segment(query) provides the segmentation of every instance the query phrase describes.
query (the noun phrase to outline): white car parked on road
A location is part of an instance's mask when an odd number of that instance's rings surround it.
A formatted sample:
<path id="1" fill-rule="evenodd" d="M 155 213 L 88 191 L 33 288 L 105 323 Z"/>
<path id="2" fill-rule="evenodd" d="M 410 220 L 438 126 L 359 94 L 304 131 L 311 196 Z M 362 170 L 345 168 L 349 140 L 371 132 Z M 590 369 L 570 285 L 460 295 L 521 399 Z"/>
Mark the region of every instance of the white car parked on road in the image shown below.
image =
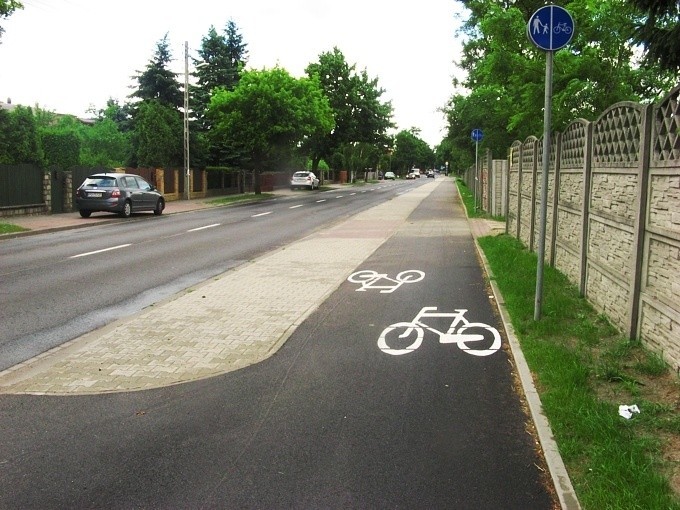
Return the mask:
<path id="1" fill-rule="evenodd" d="M 290 185 L 292 190 L 299 188 L 307 188 L 311 190 L 319 188 L 319 180 L 312 171 L 299 171 L 294 173 L 291 179 Z"/>

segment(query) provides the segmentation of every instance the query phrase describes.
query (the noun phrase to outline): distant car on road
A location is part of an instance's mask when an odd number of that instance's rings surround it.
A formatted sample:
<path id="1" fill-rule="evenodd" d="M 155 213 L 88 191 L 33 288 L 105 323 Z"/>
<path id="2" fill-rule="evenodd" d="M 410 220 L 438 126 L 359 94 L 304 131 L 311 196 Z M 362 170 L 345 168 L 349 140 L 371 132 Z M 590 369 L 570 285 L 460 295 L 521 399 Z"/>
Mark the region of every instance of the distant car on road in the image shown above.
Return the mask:
<path id="1" fill-rule="evenodd" d="M 420 171 L 417 169 L 412 169 L 407 175 L 407 179 L 413 179 L 420 178 Z"/>
<path id="2" fill-rule="evenodd" d="M 156 188 L 141 177 L 133 174 L 108 173 L 94 174 L 86 178 L 76 192 L 76 205 L 82 218 L 89 218 L 92 212 L 109 212 L 116 213 L 123 217 L 128 218 L 134 212 L 151 211 L 156 215 L 161 215 L 165 207 L 165 201 L 163 196 Z"/>
<path id="3" fill-rule="evenodd" d="M 394 180 L 396 179 L 396 175 L 393 172 L 389 171 L 385 173 L 384 178 L 386 180 Z"/>
<path id="4" fill-rule="evenodd" d="M 435 175 L 434 170 L 428 170 L 427 173 L 427 178 L 435 178 Z"/>
<path id="5" fill-rule="evenodd" d="M 312 171 L 299 171 L 294 173 L 291 179 L 290 185 L 292 190 L 299 188 L 307 188 L 311 190 L 318 189 L 319 187 L 319 180 Z"/>

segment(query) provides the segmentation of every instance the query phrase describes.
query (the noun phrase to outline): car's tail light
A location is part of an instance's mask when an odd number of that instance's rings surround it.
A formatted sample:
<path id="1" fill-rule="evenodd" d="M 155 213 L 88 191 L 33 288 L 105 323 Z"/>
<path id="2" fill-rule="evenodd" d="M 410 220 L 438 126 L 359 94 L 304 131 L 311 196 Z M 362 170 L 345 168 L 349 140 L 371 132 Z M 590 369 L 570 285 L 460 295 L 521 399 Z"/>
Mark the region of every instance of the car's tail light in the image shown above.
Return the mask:
<path id="1" fill-rule="evenodd" d="M 113 189 L 111 193 L 111 197 L 114 198 L 119 198 L 121 195 L 121 193 L 119 189 Z"/>

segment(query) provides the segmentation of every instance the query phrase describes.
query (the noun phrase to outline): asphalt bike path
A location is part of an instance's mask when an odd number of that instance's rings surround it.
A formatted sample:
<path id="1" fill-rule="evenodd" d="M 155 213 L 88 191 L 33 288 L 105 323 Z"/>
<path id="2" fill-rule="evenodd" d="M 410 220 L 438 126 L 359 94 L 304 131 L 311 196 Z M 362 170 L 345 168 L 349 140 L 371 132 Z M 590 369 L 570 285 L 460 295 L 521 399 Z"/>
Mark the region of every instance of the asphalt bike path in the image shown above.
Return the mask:
<path id="1" fill-rule="evenodd" d="M 14 386 L 37 395 L 3 395 L 0 401 L 4 447 L 0 464 L 1 508 L 555 508 L 548 475 L 523 404 L 504 334 L 452 181 L 438 183 L 404 222 L 382 218 L 377 230 L 393 230 L 368 257 L 360 255 L 364 242 L 353 249 L 353 239 L 376 236 L 352 231 L 360 222 L 322 232 L 316 241 L 334 251 L 304 252 L 317 266 L 334 265 L 335 256 L 350 263 L 335 291 L 322 293 L 322 305 L 311 306 L 273 352 L 216 374 L 173 379 L 168 384 L 154 382 L 154 390 L 110 392 L 63 397 L 61 392 L 40 392 L 43 369 L 20 378 Z M 50 362 L 45 370 L 73 382 L 66 375 L 81 368 L 72 359 L 57 366 Z M 397 333 L 411 323 L 412 331 L 400 339 Z M 325 284 L 324 276 L 307 275 L 309 279 Z M 456 332 L 447 330 L 452 321 L 458 321 Z M 494 331 L 503 339 L 499 348 Z"/>
<path id="2" fill-rule="evenodd" d="M 277 354 L 281 384 L 275 398 L 258 424 L 258 433 L 233 470 L 239 475 L 226 477 L 215 488 L 209 502 L 221 502 L 226 496 L 238 507 L 323 508 L 408 508 L 547 509 L 556 507 L 547 471 L 522 403 L 505 340 L 499 347 L 491 330 L 470 325 L 478 322 L 502 330 L 481 270 L 467 222 L 455 203 L 453 186 L 440 186 L 414 211 L 404 225 L 370 257 L 297 330 Z M 467 345 L 425 329 L 420 345 L 414 349 L 417 333 L 401 339 L 390 326 L 411 321 L 426 306 L 431 314 L 461 310 L 469 322 Z M 421 322 L 445 334 L 455 316 L 423 318 Z"/>

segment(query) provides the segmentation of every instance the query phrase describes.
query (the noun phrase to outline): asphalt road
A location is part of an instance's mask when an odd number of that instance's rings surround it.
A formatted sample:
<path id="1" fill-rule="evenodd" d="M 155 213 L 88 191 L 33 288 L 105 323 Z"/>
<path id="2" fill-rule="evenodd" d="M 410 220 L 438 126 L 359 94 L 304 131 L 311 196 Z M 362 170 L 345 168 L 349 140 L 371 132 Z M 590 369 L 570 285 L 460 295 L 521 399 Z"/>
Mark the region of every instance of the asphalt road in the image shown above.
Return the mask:
<path id="1" fill-rule="evenodd" d="M 0 396 L 2 451 L 0 466 L 0 508 L 370 508 L 555 509 L 543 463 L 517 391 L 505 338 L 500 349 L 493 348 L 493 334 L 477 341 L 440 343 L 440 338 L 454 340 L 424 327 L 422 345 L 399 355 L 380 349 L 379 337 L 394 324 L 411 321 L 426 306 L 448 314 L 461 309 L 466 320 L 500 329 L 463 212 L 454 205 L 454 185 L 440 187 L 412 213 L 408 223 L 357 269 L 387 275 L 380 284 L 345 281 L 292 335 L 276 355 L 257 365 L 202 381 L 149 391 L 80 397 Z M 395 276 L 404 271 L 422 271 L 423 280 L 399 283 Z M 451 317 L 422 318 L 432 328 L 444 332 Z M 484 356 L 464 352 L 464 346 L 490 350 Z M 407 347 L 394 338 L 388 344 L 396 350 Z"/>
<path id="2" fill-rule="evenodd" d="M 264 202 L 157 217 L 147 214 L 139 215 L 131 221 L 122 219 L 114 223 L 8 240 L 0 244 L 0 371 L 122 317 L 128 316 L 179 291 L 224 272 L 273 249 L 299 239 L 321 227 L 329 225 L 414 187 L 414 182 L 386 182 L 379 185 L 340 191 L 299 193 Z M 318 270 L 313 261 L 307 271 Z"/>

